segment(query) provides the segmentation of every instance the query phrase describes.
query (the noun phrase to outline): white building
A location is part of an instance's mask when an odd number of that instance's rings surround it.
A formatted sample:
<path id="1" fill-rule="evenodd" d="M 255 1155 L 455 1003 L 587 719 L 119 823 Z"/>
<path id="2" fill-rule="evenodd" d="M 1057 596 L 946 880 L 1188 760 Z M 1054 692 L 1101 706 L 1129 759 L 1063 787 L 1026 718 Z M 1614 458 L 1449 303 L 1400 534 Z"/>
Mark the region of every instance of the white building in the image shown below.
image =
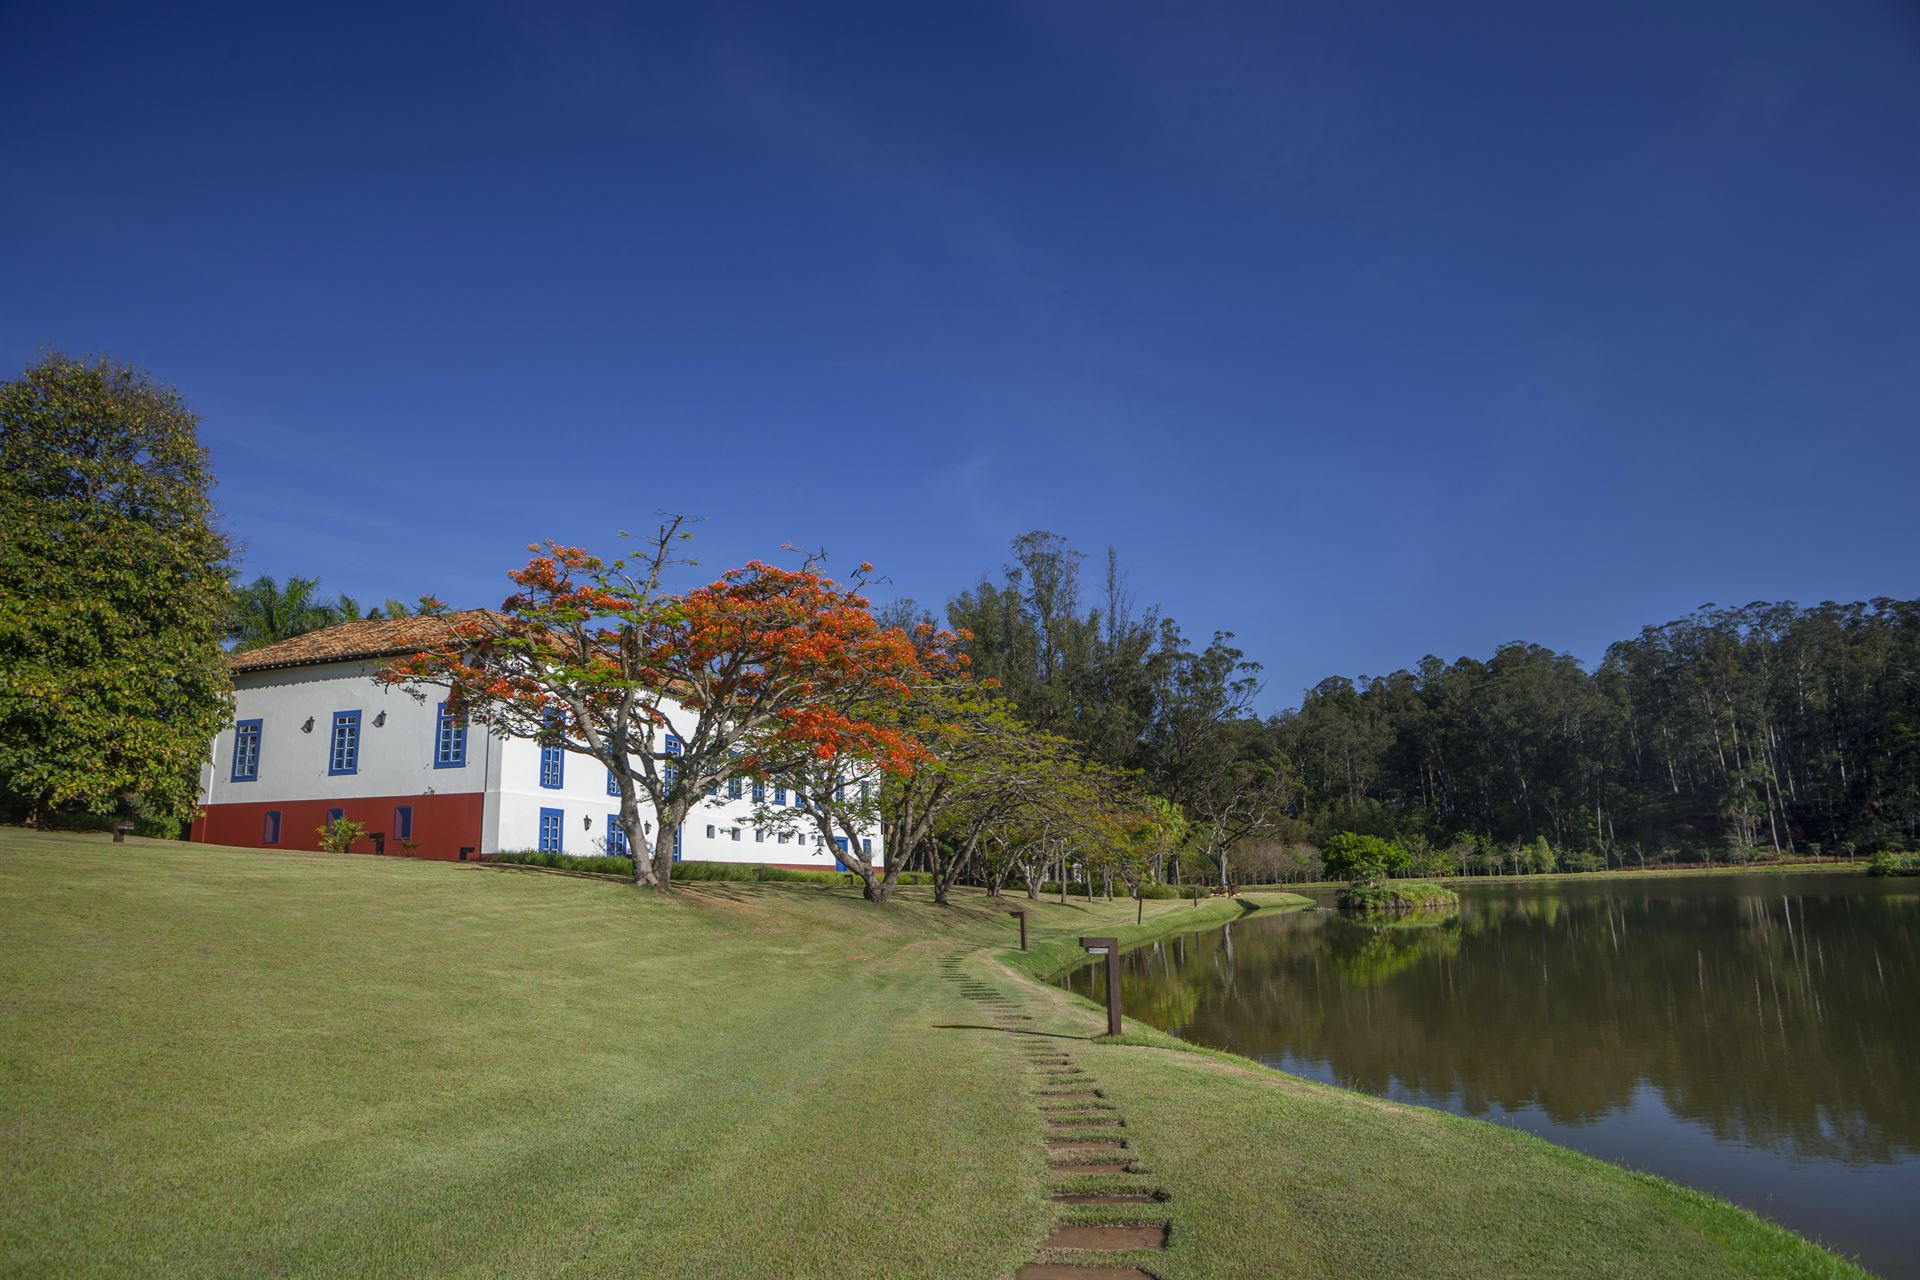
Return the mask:
<path id="1" fill-rule="evenodd" d="M 372 678 L 384 661 L 420 649 L 422 618 L 350 622 L 232 656 L 236 722 L 215 741 L 201 779 L 201 811 L 191 830 L 194 840 L 238 846 L 317 850 L 319 829 L 336 816 L 363 824 L 370 838 L 355 851 L 373 851 L 377 834 L 386 852 L 449 859 L 534 848 L 581 856 L 626 851 L 615 823 L 619 803 L 607 768 L 592 757 L 466 726 L 448 715 L 441 701 L 420 701 Z M 756 802 L 783 808 L 791 799 L 783 786 L 742 778 L 701 799 L 672 838 L 675 860 L 711 860 L 830 871 L 842 864 L 809 824 L 756 825 Z M 877 862 L 881 855 L 877 832 L 862 840 Z"/>

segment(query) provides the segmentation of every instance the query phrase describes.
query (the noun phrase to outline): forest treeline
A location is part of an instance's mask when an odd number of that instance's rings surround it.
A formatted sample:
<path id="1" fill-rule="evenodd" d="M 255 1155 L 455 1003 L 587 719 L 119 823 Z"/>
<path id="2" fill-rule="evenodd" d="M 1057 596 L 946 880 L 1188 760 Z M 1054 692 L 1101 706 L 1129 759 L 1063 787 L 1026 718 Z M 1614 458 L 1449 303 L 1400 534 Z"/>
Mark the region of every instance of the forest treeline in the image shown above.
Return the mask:
<path id="1" fill-rule="evenodd" d="M 1817 854 L 1863 854 L 1920 843 L 1920 600 L 1706 608 L 1612 645 L 1595 671 L 1537 644 L 1508 643 L 1487 658 L 1423 659 L 1412 668 L 1377 677 L 1330 676 L 1308 691 L 1299 708 L 1261 719 L 1252 710 L 1260 669 L 1221 632 L 1198 644 L 1158 610 L 1138 608 L 1111 551 L 1090 594 L 1083 556 L 1058 535 L 1038 531 L 1015 539 L 1004 575 L 958 592 L 946 605 L 947 622 L 968 632 L 975 673 L 994 678 L 1031 723 L 1073 741 L 1088 758 L 1140 772 L 1153 789 L 1208 825 L 1243 820 L 1242 859 L 1256 851 L 1273 871 L 1340 830 L 1386 835 L 1411 846 L 1423 871 L 1521 870 Z"/>

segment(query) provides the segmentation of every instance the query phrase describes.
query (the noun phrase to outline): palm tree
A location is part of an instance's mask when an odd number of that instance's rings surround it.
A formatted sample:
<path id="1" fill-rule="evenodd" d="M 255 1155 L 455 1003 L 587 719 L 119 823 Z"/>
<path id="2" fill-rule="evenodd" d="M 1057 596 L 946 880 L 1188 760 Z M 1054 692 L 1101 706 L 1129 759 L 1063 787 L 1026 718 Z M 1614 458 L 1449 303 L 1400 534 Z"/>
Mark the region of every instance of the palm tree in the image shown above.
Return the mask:
<path id="1" fill-rule="evenodd" d="M 386 599 L 382 605 L 363 612 L 357 599 L 342 593 L 333 607 L 336 621 L 349 621 L 394 619 L 412 616 L 415 610 L 403 602 L 392 598 Z"/>
<path id="2" fill-rule="evenodd" d="M 249 584 L 235 588 L 233 595 L 233 613 L 228 634 L 237 640 L 236 650 L 256 648 L 300 635 L 332 624 L 343 616 L 341 606 L 319 600 L 316 594 L 318 583 L 316 578 L 290 577 L 283 588 L 271 576 L 262 575 Z"/>

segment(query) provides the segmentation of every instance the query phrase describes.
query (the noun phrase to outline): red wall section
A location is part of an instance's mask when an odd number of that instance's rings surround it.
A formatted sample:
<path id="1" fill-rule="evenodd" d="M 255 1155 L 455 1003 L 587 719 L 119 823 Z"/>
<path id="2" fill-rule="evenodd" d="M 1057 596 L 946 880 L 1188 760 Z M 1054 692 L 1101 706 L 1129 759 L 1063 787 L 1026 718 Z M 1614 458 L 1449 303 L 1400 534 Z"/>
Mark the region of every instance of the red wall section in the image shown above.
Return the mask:
<path id="1" fill-rule="evenodd" d="M 238 803 L 205 806 L 192 826 L 191 837 L 194 841 L 233 846 L 318 850 L 318 832 L 330 808 L 343 808 L 346 819 L 363 824 L 369 833 L 385 833 L 387 854 L 439 859 L 458 859 L 460 847 L 480 848 L 484 794 L 474 793 Z M 394 809 L 402 804 L 413 807 L 412 841 L 418 846 L 410 851 L 402 849 L 394 834 Z M 272 846 L 264 844 L 266 814 L 274 809 L 281 813 L 280 841 Z M 372 853 L 373 841 L 363 838 L 350 852 Z"/>

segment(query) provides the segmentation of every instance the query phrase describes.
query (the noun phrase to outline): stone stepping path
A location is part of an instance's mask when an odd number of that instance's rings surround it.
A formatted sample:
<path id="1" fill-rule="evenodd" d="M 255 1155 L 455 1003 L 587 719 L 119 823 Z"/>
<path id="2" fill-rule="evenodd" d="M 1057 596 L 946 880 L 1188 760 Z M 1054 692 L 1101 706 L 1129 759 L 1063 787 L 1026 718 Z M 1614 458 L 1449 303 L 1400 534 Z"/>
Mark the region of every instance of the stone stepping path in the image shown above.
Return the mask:
<path id="1" fill-rule="evenodd" d="M 1019 1056 L 1034 1078 L 1032 1092 L 1043 1118 L 1044 1144 L 1054 1178 L 1067 1180 L 1065 1188 L 1051 1192 L 1048 1203 L 1067 1206 L 1120 1209 L 1163 1203 L 1164 1197 L 1150 1190 L 1072 1190 L 1073 1179 L 1135 1175 L 1131 1145 L 1118 1131 L 1128 1128 L 1120 1111 L 1077 1063 L 1066 1042 L 1054 1037 L 1038 1037 L 1021 1024 L 1034 1022 L 1033 1016 L 1019 1011 L 1023 1002 L 968 973 L 957 956 L 939 961 L 941 976 L 954 982 L 961 997 L 979 1006 L 999 1028 L 1019 1041 Z M 1165 1250 L 1170 1230 L 1165 1222 L 1083 1224 L 1058 1222 L 1039 1246 L 1041 1257 L 1018 1270 L 1015 1280 L 1155 1280 L 1151 1273 L 1137 1266 L 1099 1260 L 1097 1255 Z M 1074 1254 L 1096 1255 L 1085 1260 L 1073 1259 Z M 1054 1261 L 1064 1251 L 1070 1261 Z"/>
<path id="2" fill-rule="evenodd" d="M 1130 1143 L 1115 1131 L 1127 1128 L 1122 1114 L 1064 1048 L 1034 1044 L 1023 1051 L 1029 1070 L 1039 1078 L 1034 1093 L 1045 1131 L 1061 1135 L 1043 1137 L 1053 1176 L 1068 1180 L 1091 1176 L 1133 1176 Z M 1039 1259 L 1053 1259 L 1059 1252 L 1099 1254 L 1165 1250 L 1170 1228 L 1163 1222 L 1109 1224 L 1058 1223 L 1040 1245 Z M 1092 1261 L 1035 1260 L 1016 1272 L 1016 1280 L 1153 1280 L 1151 1273 L 1133 1265 Z M 1164 1198 L 1150 1191 L 1077 1191 L 1066 1189 L 1050 1193 L 1049 1204 L 1117 1208 L 1158 1205 Z"/>

